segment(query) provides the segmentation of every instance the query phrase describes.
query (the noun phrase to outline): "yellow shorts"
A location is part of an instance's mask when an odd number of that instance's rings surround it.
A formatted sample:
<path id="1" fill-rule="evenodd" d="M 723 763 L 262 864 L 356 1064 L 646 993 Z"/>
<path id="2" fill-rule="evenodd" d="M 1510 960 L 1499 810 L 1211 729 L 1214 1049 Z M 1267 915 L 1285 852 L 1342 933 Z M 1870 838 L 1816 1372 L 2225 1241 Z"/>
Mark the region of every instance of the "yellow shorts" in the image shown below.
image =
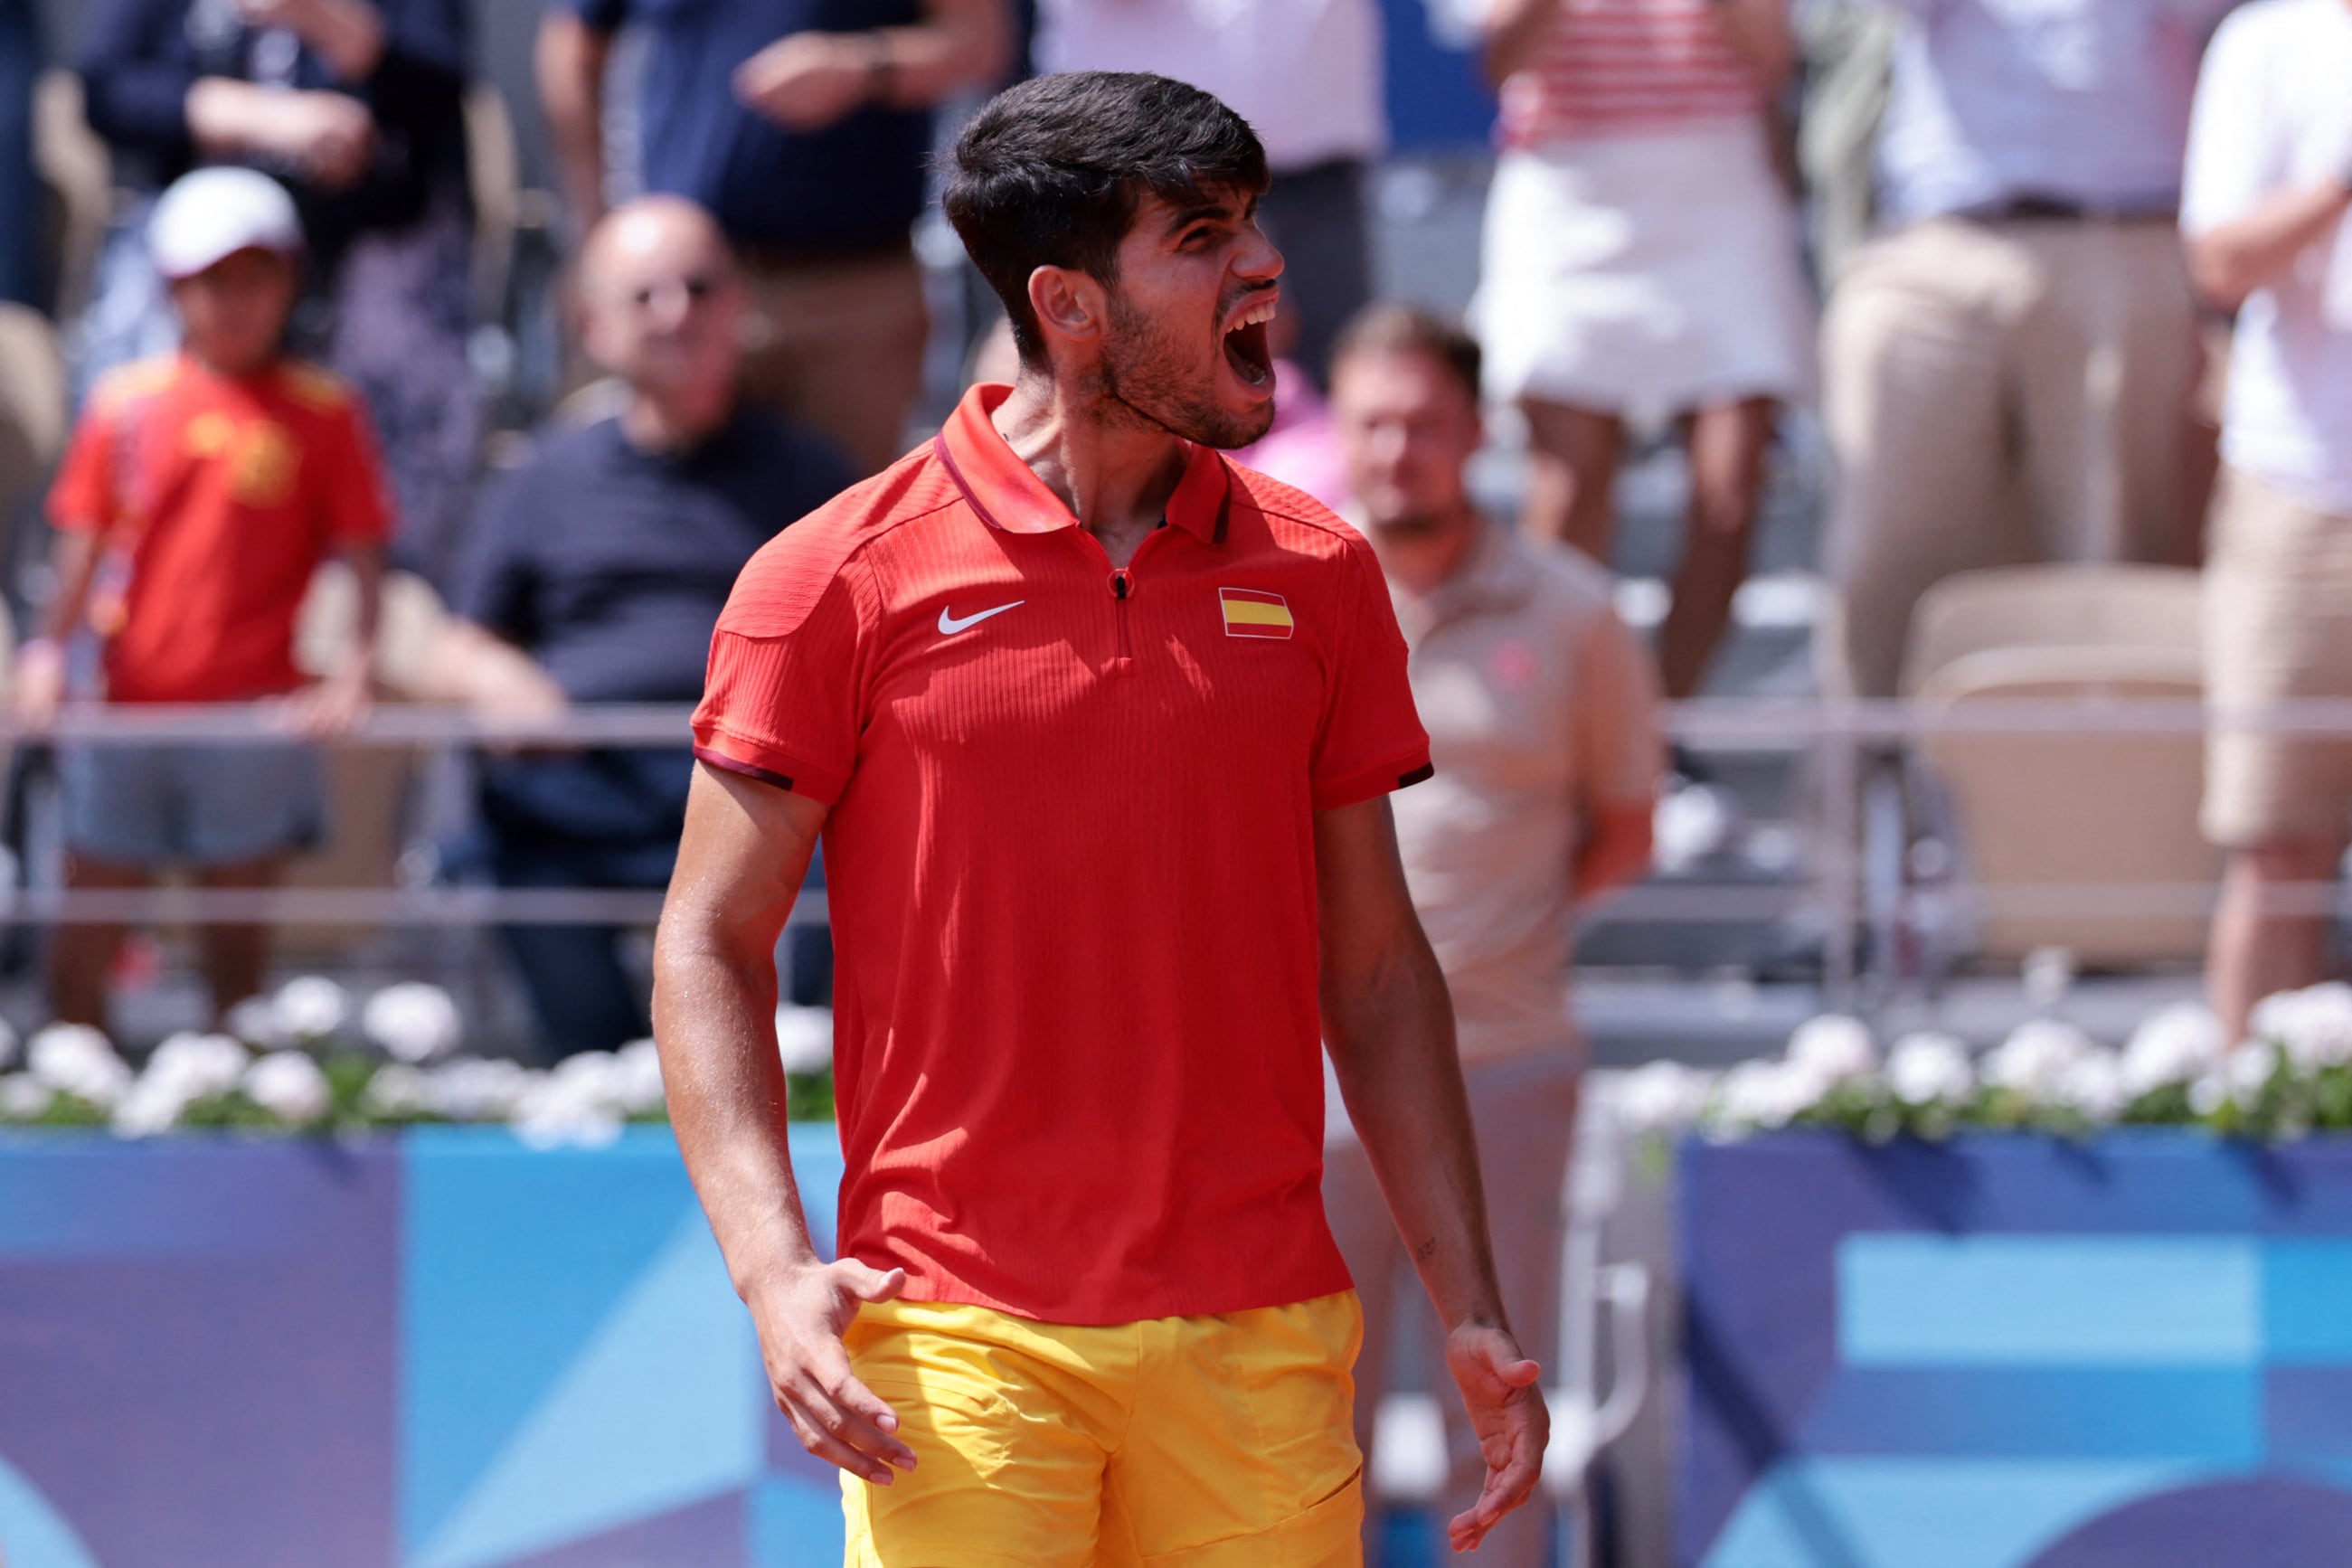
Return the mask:
<path id="1" fill-rule="evenodd" d="M 1099 1327 L 1052 1326 L 971 1306 L 900 1302 L 866 1306 L 845 1339 L 857 1375 L 896 1411 L 919 1467 L 885 1488 L 843 1475 L 848 1568 L 1354 1568 L 1360 1563 L 1361 1459 L 1351 1432 L 1352 1368 L 1363 1331 L 1358 1299 L 1351 1290 L 1290 1306 Z"/>

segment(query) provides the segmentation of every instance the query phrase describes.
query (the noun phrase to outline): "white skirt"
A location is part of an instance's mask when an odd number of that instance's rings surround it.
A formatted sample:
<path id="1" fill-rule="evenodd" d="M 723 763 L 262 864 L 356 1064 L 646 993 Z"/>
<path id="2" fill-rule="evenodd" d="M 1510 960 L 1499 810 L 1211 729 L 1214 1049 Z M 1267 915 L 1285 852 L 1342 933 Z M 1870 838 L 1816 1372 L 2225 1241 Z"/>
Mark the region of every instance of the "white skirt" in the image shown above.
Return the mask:
<path id="1" fill-rule="evenodd" d="M 1481 281 L 1471 314 L 1484 350 L 1487 394 L 1499 401 L 1528 397 L 1606 412 L 1654 416 L 1756 396 L 1798 399 L 1811 391 L 1813 302 L 1800 267 L 1796 216 L 1769 163 L 1760 126 L 1746 120 L 1711 121 L 1668 132 L 1582 139 L 1505 153 L 1498 164 L 1486 207 Z"/>

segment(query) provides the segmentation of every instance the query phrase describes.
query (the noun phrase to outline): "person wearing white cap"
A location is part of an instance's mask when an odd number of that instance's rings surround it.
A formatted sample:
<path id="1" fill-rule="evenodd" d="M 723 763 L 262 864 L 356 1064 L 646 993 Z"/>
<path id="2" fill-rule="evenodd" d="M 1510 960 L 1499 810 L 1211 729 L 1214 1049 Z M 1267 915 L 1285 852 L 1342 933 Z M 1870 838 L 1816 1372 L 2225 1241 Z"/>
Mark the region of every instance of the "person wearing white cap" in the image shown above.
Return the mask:
<path id="1" fill-rule="evenodd" d="M 358 395 L 333 375 L 285 355 L 281 343 L 300 283 L 303 232 L 287 191 L 255 171 L 219 166 L 184 176 L 156 205 L 150 242 L 184 328 L 180 350 L 112 372 L 92 390 L 50 494 L 56 591 L 17 664 L 13 696 L 19 724 L 37 733 L 68 696 L 119 703 L 268 703 L 279 722 L 316 735 L 347 729 L 365 712 L 383 545 L 394 519 L 373 437 Z M 207 888 L 253 889 L 271 885 L 284 858 L 320 837 L 324 790 L 319 758 L 307 745 L 291 741 L 211 747 L 149 743 L 67 748 L 59 758 L 70 887 L 135 889 L 165 865 L 187 866 Z M 306 689 L 292 657 L 295 619 L 318 565 L 331 550 L 349 558 L 361 592 L 354 647 L 330 679 Z M 52 1008 L 61 1021 L 100 1025 L 119 927 L 77 924 L 59 928 L 51 948 Z M 206 925 L 205 961 L 219 1014 L 260 989 L 268 956 L 262 926 Z"/>

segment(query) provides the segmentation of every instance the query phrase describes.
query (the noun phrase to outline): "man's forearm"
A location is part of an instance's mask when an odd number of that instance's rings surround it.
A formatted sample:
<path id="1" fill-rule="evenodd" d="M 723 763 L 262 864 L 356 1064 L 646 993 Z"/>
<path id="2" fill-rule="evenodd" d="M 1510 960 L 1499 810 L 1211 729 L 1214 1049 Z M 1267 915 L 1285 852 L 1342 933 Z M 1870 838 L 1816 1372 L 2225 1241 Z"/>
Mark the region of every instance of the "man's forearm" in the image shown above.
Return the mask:
<path id="1" fill-rule="evenodd" d="M 1473 1127 L 1455 1048 L 1451 1002 L 1435 959 L 1416 929 L 1380 975 L 1346 995 L 1326 989 L 1323 1018 L 1332 1062 L 1352 1121 L 1376 1172 L 1399 1230 L 1448 1330 L 1470 1323 L 1503 1325 Z"/>
<path id="2" fill-rule="evenodd" d="M 2235 310 L 2246 298 L 2289 268 L 2299 254 L 2320 241 L 2352 211 L 2352 167 L 2338 179 L 2276 195 L 2242 216 L 2191 238 L 2188 245 L 2189 268 L 2199 289 L 2210 302 L 2225 310 Z"/>
<path id="3" fill-rule="evenodd" d="M 567 12 L 551 8 L 542 19 L 535 45 L 534 72 L 555 156 L 559 179 L 580 237 L 584 236 L 604 212 L 604 155 L 602 121 L 604 80 L 612 39 Z"/>
<path id="4" fill-rule="evenodd" d="M 747 1301 L 795 1269 L 817 1262 L 789 1155 L 785 1081 L 774 1033 L 775 984 L 771 948 L 755 963 L 730 952 L 723 942 L 681 933 L 667 919 L 657 945 L 655 1018 L 670 1118 L 685 1162 L 738 1290 Z"/>

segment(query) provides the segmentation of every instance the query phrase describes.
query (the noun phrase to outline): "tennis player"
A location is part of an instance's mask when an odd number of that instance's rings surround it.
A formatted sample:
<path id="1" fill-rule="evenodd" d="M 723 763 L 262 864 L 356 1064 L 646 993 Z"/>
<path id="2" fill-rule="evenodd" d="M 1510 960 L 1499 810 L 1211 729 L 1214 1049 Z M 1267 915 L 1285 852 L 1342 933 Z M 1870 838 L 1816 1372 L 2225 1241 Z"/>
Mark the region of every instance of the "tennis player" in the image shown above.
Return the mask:
<path id="1" fill-rule="evenodd" d="M 1222 458 L 1267 429 L 1274 381 L 1265 339 L 1283 263 L 1254 221 L 1267 167 L 1249 126 L 1210 95 L 1155 76 L 1076 73 L 1025 82 L 984 107 L 958 141 L 944 204 L 975 262 L 1005 301 L 1021 358 L 1016 384 L 975 387 L 937 438 L 778 536 L 747 567 L 719 623 L 695 731 L 700 763 L 657 950 L 655 1018 L 679 1144 L 759 1337 L 776 1400 L 807 1450 L 843 1469 L 849 1563 L 866 1568 L 1314 1568 L 1360 1562 L 1361 1461 L 1349 1425 L 1361 1314 L 1320 1205 L 1321 1042 L 1447 1332 L 1446 1354 L 1486 1463 L 1484 1492 L 1449 1533 L 1466 1551 L 1536 1486 L 1549 1425 L 1537 1378 L 1503 1318 L 1445 986 L 1408 900 L 1385 795 L 1429 772 L 1390 598 L 1368 545 L 1314 500 Z M 772 949 L 822 830 L 836 948 L 835 1079 L 845 1160 L 835 1263 L 813 1245 L 787 1158 Z"/>

